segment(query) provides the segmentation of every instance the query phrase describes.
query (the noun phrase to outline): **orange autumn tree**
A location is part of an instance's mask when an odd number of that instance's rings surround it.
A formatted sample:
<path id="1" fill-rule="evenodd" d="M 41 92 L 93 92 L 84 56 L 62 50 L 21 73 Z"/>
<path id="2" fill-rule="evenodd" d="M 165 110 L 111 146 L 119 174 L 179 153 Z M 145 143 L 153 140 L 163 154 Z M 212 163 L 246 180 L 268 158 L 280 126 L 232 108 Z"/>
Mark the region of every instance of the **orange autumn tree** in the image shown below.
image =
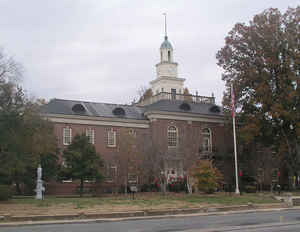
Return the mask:
<path id="1" fill-rule="evenodd" d="M 221 187 L 223 179 L 223 175 L 221 173 L 213 164 L 211 160 L 201 160 L 197 162 L 195 166 L 191 168 L 190 172 L 190 176 L 193 178 L 192 182 L 194 182 L 196 186 L 195 187 L 200 191 L 202 191 L 206 193 L 212 193 L 216 191 L 217 189 Z"/>
<path id="2" fill-rule="evenodd" d="M 152 89 L 150 88 L 148 88 L 144 86 L 143 86 L 139 88 L 137 92 L 138 94 L 138 100 L 139 98 L 138 103 L 139 103 L 152 97 L 153 95 Z"/>
<path id="3" fill-rule="evenodd" d="M 217 54 L 218 65 L 223 69 L 222 79 L 226 82 L 226 90 L 224 94 L 223 103 L 225 111 L 230 115 L 231 106 L 230 85 L 233 84 L 236 98 L 235 104 L 238 111 L 238 121 L 239 129 L 238 134 L 240 143 L 244 145 L 259 144 L 272 148 L 279 156 L 282 162 L 288 169 L 290 176 L 300 167 L 300 59 L 300 28 L 299 24 L 300 20 L 300 6 L 294 8 L 289 8 L 286 12 L 282 13 L 277 9 L 268 9 L 257 15 L 248 23 L 237 23 L 225 39 L 225 45 Z"/>
<path id="4" fill-rule="evenodd" d="M 192 96 L 188 88 L 184 88 L 184 93 L 183 91 L 184 96 L 184 100 L 187 101 L 192 101 Z"/>

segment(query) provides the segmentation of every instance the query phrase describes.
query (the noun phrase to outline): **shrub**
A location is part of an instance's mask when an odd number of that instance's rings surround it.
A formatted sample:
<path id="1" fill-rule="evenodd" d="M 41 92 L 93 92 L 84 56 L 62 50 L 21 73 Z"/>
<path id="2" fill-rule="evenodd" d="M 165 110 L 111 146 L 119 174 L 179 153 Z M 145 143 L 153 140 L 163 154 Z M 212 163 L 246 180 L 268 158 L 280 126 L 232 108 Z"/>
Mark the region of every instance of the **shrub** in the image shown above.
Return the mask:
<path id="1" fill-rule="evenodd" d="M 141 186 L 140 189 L 141 192 L 159 192 L 160 190 L 160 184 L 157 182 L 153 182 L 155 183 L 148 184 L 146 183 Z"/>
<path id="2" fill-rule="evenodd" d="M 193 167 L 191 171 L 192 175 L 196 180 L 196 184 L 198 189 L 206 193 L 213 193 L 221 186 L 223 178 L 222 174 L 220 173 L 218 169 L 213 166 L 212 161 L 208 160 L 200 160 L 195 167 Z"/>
<path id="3" fill-rule="evenodd" d="M 0 201 L 5 201 L 9 200 L 12 196 L 12 194 L 9 186 L 7 185 L 0 185 Z"/>
<path id="4" fill-rule="evenodd" d="M 168 186 L 168 191 L 173 192 L 179 192 L 186 191 L 186 178 L 181 178 L 183 177 L 180 176 L 176 177 L 170 178 L 169 182 L 167 188 Z"/>
<path id="5" fill-rule="evenodd" d="M 244 191 L 247 193 L 255 193 L 256 191 L 256 186 L 251 185 L 247 185 L 244 187 Z"/>

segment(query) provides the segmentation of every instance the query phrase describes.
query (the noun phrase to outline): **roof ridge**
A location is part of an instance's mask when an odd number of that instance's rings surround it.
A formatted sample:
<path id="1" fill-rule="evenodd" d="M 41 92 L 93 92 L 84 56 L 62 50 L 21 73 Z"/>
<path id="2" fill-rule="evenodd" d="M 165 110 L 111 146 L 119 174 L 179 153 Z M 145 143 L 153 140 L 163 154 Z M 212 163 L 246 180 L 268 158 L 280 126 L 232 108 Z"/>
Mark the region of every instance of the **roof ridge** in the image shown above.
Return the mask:
<path id="1" fill-rule="evenodd" d="M 54 98 L 49 101 L 55 100 L 64 101 L 66 101 L 73 102 L 71 101 L 76 102 L 91 103 L 98 104 L 102 104 L 116 106 L 125 106 L 134 107 L 138 107 L 140 106 L 125 104 L 110 103 L 102 102 L 88 101 L 80 100 L 64 99 L 58 98 Z"/>

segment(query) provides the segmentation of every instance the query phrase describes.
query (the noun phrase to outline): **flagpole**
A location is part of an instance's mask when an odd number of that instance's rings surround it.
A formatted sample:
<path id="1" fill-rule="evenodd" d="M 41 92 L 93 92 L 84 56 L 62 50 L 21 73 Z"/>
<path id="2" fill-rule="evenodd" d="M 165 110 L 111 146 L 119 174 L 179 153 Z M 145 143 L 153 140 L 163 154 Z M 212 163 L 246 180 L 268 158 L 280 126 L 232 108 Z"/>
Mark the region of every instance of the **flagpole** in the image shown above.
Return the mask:
<path id="1" fill-rule="evenodd" d="M 237 156 L 237 150 L 236 137 L 235 120 L 235 97 L 232 83 L 231 85 L 231 90 L 232 106 L 232 111 L 233 127 L 234 143 L 234 149 L 235 165 L 235 170 L 236 184 L 236 188 L 235 192 L 238 196 L 240 194 L 239 187 L 238 177 L 238 173 Z"/>

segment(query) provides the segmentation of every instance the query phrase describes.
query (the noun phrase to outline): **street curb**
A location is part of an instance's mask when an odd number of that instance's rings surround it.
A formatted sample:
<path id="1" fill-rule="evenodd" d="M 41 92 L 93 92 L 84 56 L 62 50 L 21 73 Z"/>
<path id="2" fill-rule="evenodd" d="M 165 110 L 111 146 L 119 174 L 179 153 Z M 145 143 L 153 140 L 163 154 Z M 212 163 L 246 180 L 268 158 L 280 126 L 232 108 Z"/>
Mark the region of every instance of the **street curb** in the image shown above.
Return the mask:
<path id="1" fill-rule="evenodd" d="M 127 212 L 123 212 L 95 214 L 86 214 L 82 213 L 80 214 L 58 215 L 35 215 L 23 217 L 11 216 L 4 216 L 0 217 L 0 227 L 13 227 L 17 226 L 40 225 L 63 224 L 94 223 L 113 222 L 121 221 L 140 220 L 162 219 L 165 218 L 172 218 L 198 216 L 207 216 L 222 215 L 242 213 L 250 213 L 259 212 L 278 211 L 287 210 L 300 209 L 300 207 L 296 207 L 292 208 L 288 207 L 284 204 L 276 204 L 252 205 L 244 205 L 221 207 L 200 208 L 184 209 L 162 210 L 155 210 Z"/>
<path id="2" fill-rule="evenodd" d="M 253 231 L 258 228 L 260 229 L 264 228 L 268 228 L 276 226 L 277 227 L 284 227 L 294 225 L 299 225 L 300 223 L 300 222 L 296 221 L 297 222 L 291 221 L 293 222 L 284 222 L 274 223 L 270 223 L 255 225 L 237 226 L 226 226 L 221 228 L 222 230 L 222 232 L 226 232 L 226 231 L 230 232 L 235 231 L 240 231 L 249 230 Z M 202 232 L 214 232 L 221 231 L 220 228 L 209 228 L 207 229 L 200 230 Z M 190 230 L 186 230 L 185 232 L 199 232 L 199 230 L 200 229 L 194 229 Z"/>

